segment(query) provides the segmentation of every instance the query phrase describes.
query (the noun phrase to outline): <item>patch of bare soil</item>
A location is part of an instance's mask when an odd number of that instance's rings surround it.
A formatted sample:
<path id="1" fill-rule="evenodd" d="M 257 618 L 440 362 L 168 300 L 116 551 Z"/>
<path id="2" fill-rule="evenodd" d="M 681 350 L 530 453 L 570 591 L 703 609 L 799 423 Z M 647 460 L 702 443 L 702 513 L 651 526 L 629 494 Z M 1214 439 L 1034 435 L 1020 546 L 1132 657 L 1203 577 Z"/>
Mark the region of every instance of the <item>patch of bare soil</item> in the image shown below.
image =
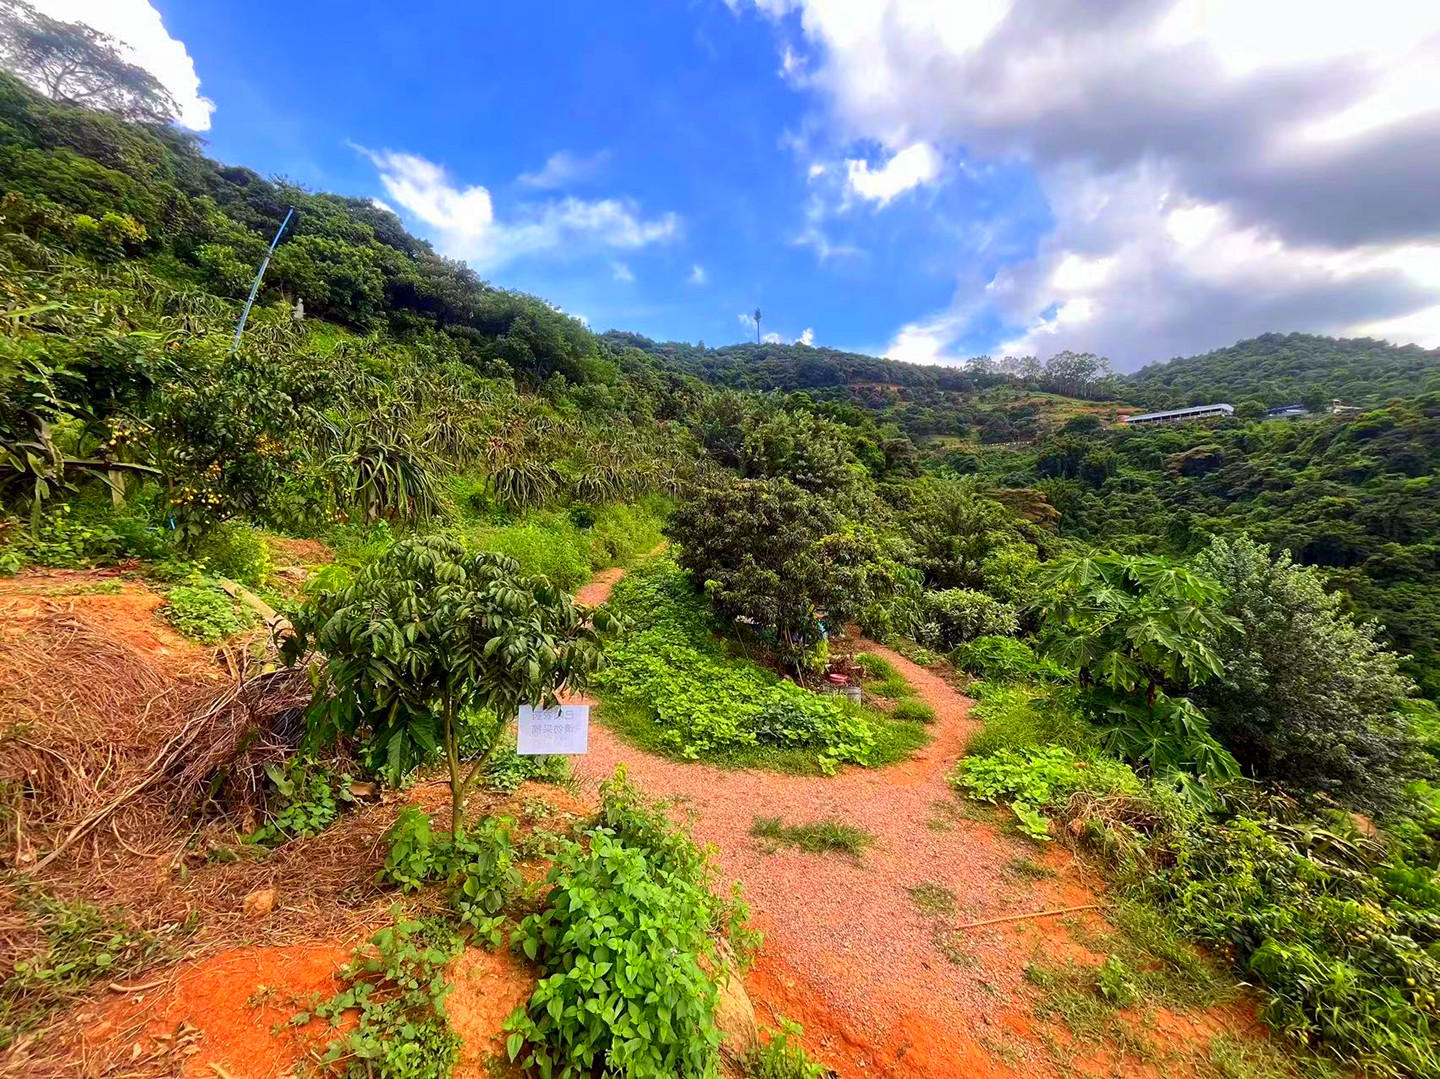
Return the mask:
<path id="1" fill-rule="evenodd" d="M 100 1017 L 83 1031 L 79 1057 L 92 1066 L 138 1071 L 140 1075 L 230 1076 L 234 1079 L 266 1079 L 291 1073 L 310 1049 L 326 1045 L 328 1024 L 316 1021 L 299 1028 L 289 1025 L 297 1010 L 334 995 L 340 988 L 335 972 L 350 958 L 350 948 L 334 941 L 228 950 L 174 970 L 145 1000 L 142 995 L 99 1007 Z"/>
<path id="2" fill-rule="evenodd" d="M 28 570 L 8 578 L 0 578 L 0 641 L 12 641 L 25 636 L 34 623 L 59 615 L 81 619 L 99 635 L 128 646 L 151 660 L 162 661 L 169 677 L 183 672 L 221 678 L 211 651 L 181 636 L 157 616 L 164 597 L 139 582 L 125 578 L 119 570 Z"/>
<path id="3" fill-rule="evenodd" d="M 272 535 L 265 535 L 265 542 L 270 549 L 277 565 L 288 566 L 306 566 L 332 563 L 335 559 L 334 551 L 324 543 L 315 540 L 294 538 Z"/>

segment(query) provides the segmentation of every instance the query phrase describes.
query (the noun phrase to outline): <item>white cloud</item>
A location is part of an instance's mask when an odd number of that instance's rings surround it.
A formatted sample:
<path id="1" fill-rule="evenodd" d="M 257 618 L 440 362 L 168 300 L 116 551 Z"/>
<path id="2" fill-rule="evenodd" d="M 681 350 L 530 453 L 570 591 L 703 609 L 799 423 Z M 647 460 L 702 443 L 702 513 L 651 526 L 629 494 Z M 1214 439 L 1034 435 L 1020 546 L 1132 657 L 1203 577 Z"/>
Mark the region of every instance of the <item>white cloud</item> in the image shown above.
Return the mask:
<path id="1" fill-rule="evenodd" d="M 622 262 L 617 262 L 612 263 L 612 274 L 615 281 L 626 283 L 634 283 L 635 277 L 629 266 Z"/>
<path id="2" fill-rule="evenodd" d="M 956 251 L 957 294 L 952 305 L 900 328 L 890 346 L 892 356 L 953 360 L 970 327 L 999 313 L 1023 330 L 1008 344 L 1025 349 L 1083 348 L 1108 353 L 1125 369 L 1152 359 L 1209 348 L 1260 330 L 1382 331 L 1400 340 L 1432 341 L 1440 336 L 1440 284 L 1401 252 L 1440 245 L 1440 202 L 1431 195 L 1440 172 L 1440 5 L 1404 0 L 1118 0 L 1114 3 L 1057 5 L 1045 0 L 751 0 L 773 19 L 797 13 L 807 62 L 805 82 L 825 99 L 831 141 L 867 140 L 900 151 L 881 168 L 847 161 L 849 188 L 879 204 L 936 177 L 942 160 L 1028 162 L 1047 197 L 1056 223 L 1033 259 L 1010 267 L 985 289 L 966 280 L 973 267 Z M 809 212 L 805 231 L 820 251 L 827 234 Z M 787 19 L 779 39 L 795 51 L 795 24 Z"/>
<path id="3" fill-rule="evenodd" d="M 767 332 L 762 337 L 762 343 L 779 344 L 783 343 L 783 339 L 780 334 L 773 332 Z"/>
<path id="4" fill-rule="evenodd" d="M 538 172 L 522 174 L 517 180 L 523 185 L 543 189 L 560 189 L 592 178 L 610 157 L 609 151 L 601 150 L 590 156 L 577 155 L 562 150 L 551 155 Z"/>
<path id="5" fill-rule="evenodd" d="M 517 258 L 552 252 L 582 253 L 594 249 L 632 250 L 667 241 L 679 233 L 679 218 L 671 212 L 646 221 L 632 202 L 615 199 L 587 201 L 569 197 L 522 208 L 513 221 L 498 220 L 489 189 L 479 185 L 459 186 L 441 166 L 416 155 L 385 150 L 376 151 L 355 147 L 376 165 L 384 191 L 405 211 L 426 226 L 438 249 L 447 256 L 464 259 L 483 271 Z"/>
<path id="6" fill-rule="evenodd" d="M 923 142 L 917 142 L 898 151 L 881 167 L 873 169 L 866 160 L 847 160 L 845 164 L 849 191 L 865 199 L 876 202 L 883 206 L 899 195 L 921 185 L 932 182 L 939 176 L 943 162 L 940 156 L 933 147 Z"/>
<path id="7" fill-rule="evenodd" d="M 377 209 L 387 213 L 396 214 L 396 211 L 386 202 L 378 198 L 370 198 L 371 205 Z"/>
<path id="8" fill-rule="evenodd" d="M 887 358 L 920 364 L 941 365 L 960 365 L 966 358 L 956 350 L 952 343 L 964 330 L 967 317 L 943 313 L 929 318 L 907 324 L 898 331 L 883 353 Z"/>
<path id="9" fill-rule="evenodd" d="M 795 342 L 803 345 L 813 347 L 815 338 L 814 332 L 813 328 L 806 328 Z"/>
<path id="10" fill-rule="evenodd" d="M 699 264 L 694 264 L 692 270 L 687 279 L 689 284 L 696 285 L 702 285 L 706 283 L 708 279 L 707 271 Z"/>
<path id="11" fill-rule="evenodd" d="M 69 22 L 82 22 L 125 43 L 128 47 L 127 60 L 152 74 L 171 94 L 180 108 L 179 124 L 196 131 L 208 131 L 215 105 L 199 93 L 200 81 L 184 44 L 170 36 L 158 11 L 146 0 L 31 0 L 36 8 L 53 18 Z"/>

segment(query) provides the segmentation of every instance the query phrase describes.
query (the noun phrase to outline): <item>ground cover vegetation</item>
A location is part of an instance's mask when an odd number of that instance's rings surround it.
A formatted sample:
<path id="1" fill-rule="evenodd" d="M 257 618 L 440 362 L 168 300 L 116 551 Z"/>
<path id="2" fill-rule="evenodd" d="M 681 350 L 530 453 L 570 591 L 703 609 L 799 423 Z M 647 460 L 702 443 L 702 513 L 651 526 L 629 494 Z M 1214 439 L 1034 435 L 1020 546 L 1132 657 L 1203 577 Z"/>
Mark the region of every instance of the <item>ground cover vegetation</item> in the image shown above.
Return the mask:
<path id="1" fill-rule="evenodd" d="M 894 667 L 873 653 L 849 661 L 848 627 L 967 672 L 983 725 L 953 779 L 965 798 L 1002 803 L 1033 840 L 1085 844 L 1141 915 L 1208 949 L 1266 996 L 1266 1017 L 1291 1045 L 1386 1075 L 1436 1077 L 1440 941 L 1436 550 L 1440 396 L 1428 385 L 1434 354 L 1365 343 L 1270 337 L 1125 380 L 1092 355 L 924 369 L 803 346 L 689 347 L 591 331 L 537 299 L 490 286 L 412 237 L 383 209 L 213 163 L 177 128 L 51 101 L 0 74 L 0 567 L 120 565 L 168 591 L 162 617 L 205 642 L 244 630 L 222 578 L 264 591 L 275 581 L 265 533 L 324 540 L 337 556 L 286 597 L 290 663 L 310 664 L 303 734 L 265 776 L 269 803 L 251 838 L 259 856 L 338 820 L 355 774 L 403 784 L 425 765 L 447 770 L 452 798 L 447 830 L 416 809 L 396 819 L 379 883 L 403 895 L 443 893 L 451 913 L 399 922 L 360 954 L 323 1018 L 347 1016 L 327 1063 L 350 1074 L 447 1075 L 455 1059 L 440 973 L 457 941 L 512 948 L 543 972 L 532 999 L 509 1020 L 508 1056 L 538 1074 L 712 1075 L 717 984 L 748 951 L 742 905 L 718 896 L 707 856 L 620 776 L 604 788 L 600 820 L 544 840 L 551 867 L 539 893 L 522 886 L 514 821 L 467 818 L 467 793 L 558 771 L 515 757 L 508 730 L 517 708 L 593 683 L 619 733 L 675 758 L 826 773 L 899 761 L 927 739 L 927 720 Z M 37 961 L 5 981 L 5 1007 L 50 1007 L 100 975 L 75 942 L 126 966 L 153 945 L 103 914 L 34 902 Z M 1239 397 L 1235 420 L 1136 430 L 1113 425 L 1119 411 L 1204 393 Z M 1119 950 L 1083 992 L 1113 1007 L 1145 994 L 1151 970 Z M 598 613 L 569 596 L 595 568 L 637 561 L 665 536 L 672 550 L 639 563 Z M 253 267 L 289 208 L 295 209 L 238 350 L 230 342 Z M 814 1074 L 784 1027 L 754 1061 L 760 1074 Z M 1265 421 L 1263 406 L 1352 396 L 1360 414 Z M 760 823 L 777 840 L 860 847 L 860 836 L 786 821 Z M 821 692 L 827 672 L 857 676 L 880 708 Z M 927 890 L 915 902 L 940 911 L 945 895 Z"/>

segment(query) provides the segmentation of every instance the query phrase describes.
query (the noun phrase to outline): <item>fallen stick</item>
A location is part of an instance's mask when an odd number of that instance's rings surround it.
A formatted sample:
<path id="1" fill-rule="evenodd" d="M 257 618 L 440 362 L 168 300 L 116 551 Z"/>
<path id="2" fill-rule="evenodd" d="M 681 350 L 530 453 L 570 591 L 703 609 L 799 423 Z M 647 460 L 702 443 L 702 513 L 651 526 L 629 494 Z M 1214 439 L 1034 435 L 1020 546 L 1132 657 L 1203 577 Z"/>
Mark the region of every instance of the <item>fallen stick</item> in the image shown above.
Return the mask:
<path id="1" fill-rule="evenodd" d="M 1008 922 L 1046 917 L 1088 910 L 1099 909 L 1098 903 L 1081 905 L 1036 912 L 1001 917 L 978 921 L 957 926 L 957 930 L 961 930 Z"/>
<path id="2" fill-rule="evenodd" d="M 154 988 L 166 984 L 164 979 L 157 980 L 137 985 L 125 985 L 115 982 L 109 983 L 108 988 L 113 991 L 126 993 L 133 992 L 138 992 Z"/>

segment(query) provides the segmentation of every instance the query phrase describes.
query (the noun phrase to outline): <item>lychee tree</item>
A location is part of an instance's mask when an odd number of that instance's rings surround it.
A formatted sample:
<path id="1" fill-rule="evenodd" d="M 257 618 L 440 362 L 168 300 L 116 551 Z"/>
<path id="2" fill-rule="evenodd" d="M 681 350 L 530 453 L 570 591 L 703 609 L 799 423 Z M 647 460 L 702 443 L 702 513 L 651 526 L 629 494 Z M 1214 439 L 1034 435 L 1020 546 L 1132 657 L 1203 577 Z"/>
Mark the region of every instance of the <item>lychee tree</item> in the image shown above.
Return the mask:
<path id="1" fill-rule="evenodd" d="M 287 662 L 296 663 L 314 651 L 321 656 L 315 696 L 307 716 L 310 738 L 319 744 L 343 735 L 358 744 L 367 763 L 394 783 L 438 751 L 448 764 L 452 796 L 452 835 L 463 837 L 465 797 L 506 735 L 522 704 L 553 706 L 563 692 L 580 691 L 603 663 L 602 636 L 615 626 L 607 612 L 580 605 L 544 577 L 524 577 L 515 559 L 489 552 L 470 552 L 457 540 L 438 535 L 402 539 L 346 586 L 313 595 L 293 617 L 294 635 L 283 643 Z M 488 738 L 488 746 L 464 762 L 460 747 Z"/>

